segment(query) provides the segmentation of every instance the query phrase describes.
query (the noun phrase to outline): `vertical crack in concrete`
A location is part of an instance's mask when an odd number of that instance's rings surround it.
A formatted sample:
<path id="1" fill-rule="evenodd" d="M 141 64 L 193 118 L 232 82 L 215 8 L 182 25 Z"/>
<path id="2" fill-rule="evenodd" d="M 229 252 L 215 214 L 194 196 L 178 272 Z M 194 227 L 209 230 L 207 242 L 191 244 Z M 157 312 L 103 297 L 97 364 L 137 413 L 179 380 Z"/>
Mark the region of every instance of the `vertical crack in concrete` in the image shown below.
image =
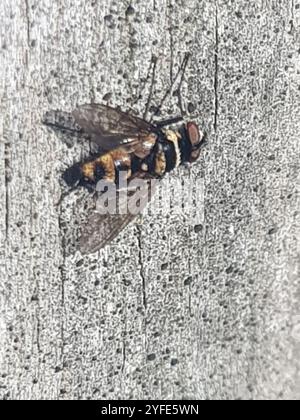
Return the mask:
<path id="1" fill-rule="evenodd" d="M 39 355 L 41 354 L 40 338 L 41 330 L 40 313 L 39 307 L 38 305 L 37 318 L 36 332 L 37 336 L 37 347 Z"/>
<path id="2" fill-rule="evenodd" d="M 171 15 L 172 17 L 171 11 L 172 5 L 170 1 L 168 3 L 168 29 L 170 40 L 170 82 L 171 86 L 173 84 L 174 66 L 174 40 L 173 33 L 172 20 Z"/>
<path id="3" fill-rule="evenodd" d="M 8 155 L 9 155 L 9 147 L 10 147 L 9 143 L 5 143 L 4 148 L 4 155 L 5 175 L 5 236 L 6 240 L 8 239 L 9 231 L 9 216 L 10 212 L 9 199 L 9 188 L 10 168 L 10 163 Z"/>
<path id="4" fill-rule="evenodd" d="M 29 9 L 30 9 L 29 5 L 29 1 L 27 0 L 25 0 L 25 15 L 26 19 L 27 37 L 27 42 L 29 48 L 30 46 L 30 18 Z"/>
<path id="5" fill-rule="evenodd" d="M 219 26 L 218 5 L 217 0 L 216 0 L 215 7 L 215 56 L 214 63 L 215 67 L 214 74 L 214 97 L 215 95 L 214 102 L 214 128 L 215 134 L 217 134 L 218 124 L 219 101 L 218 95 L 219 73 Z"/>
<path id="6" fill-rule="evenodd" d="M 145 310 L 147 307 L 146 286 L 146 281 L 144 273 L 144 268 L 142 256 L 142 251 L 141 234 L 141 230 L 139 226 L 137 226 L 138 234 L 138 244 L 139 250 L 138 255 L 140 271 L 140 276 L 142 280 L 142 287 L 143 299 L 143 303 Z"/>
<path id="7" fill-rule="evenodd" d="M 127 313 L 125 310 L 124 328 L 123 332 L 122 349 L 122 363 L 121 372 L 123 373 L 125 369 L 127 354 L 126 344 L 127 330 Z"/>
<path id="8" fill-rule="evenodd" d="M 124 372 L 126 360 L 126 347 L 125 338 L 123 341 L 122 357 L 123 358 L 122 362 L 122 366 L 121 371 Z"/>
<path id="9" fill-rule="evenodd" d="M 295 20 L 295 1 L 293 0 L 291 2 L 291 18 L 292 18 L 290 22 L 291 30 L 294 30 L 295 26 L 294 22 Z"/>
<path id="10" fill-rule="evenodd" d="M 63 233 L 62 218 L 62 211 L 60 206 L 59 215 L 59 229 L 61 237 L 62 258 L 62 262 L 60 266 L 59 267 L 61 282 L 61 300 L 62 314 L 64 313 L 65 299 L 65 291 L 66 269 L 66 247 L 65 238 Z M 61 329 L 61 356 L 62 364 L 63 366 L 64 348 L 65 339 L 64 334 L 64 319 L 62 316 Z"/>

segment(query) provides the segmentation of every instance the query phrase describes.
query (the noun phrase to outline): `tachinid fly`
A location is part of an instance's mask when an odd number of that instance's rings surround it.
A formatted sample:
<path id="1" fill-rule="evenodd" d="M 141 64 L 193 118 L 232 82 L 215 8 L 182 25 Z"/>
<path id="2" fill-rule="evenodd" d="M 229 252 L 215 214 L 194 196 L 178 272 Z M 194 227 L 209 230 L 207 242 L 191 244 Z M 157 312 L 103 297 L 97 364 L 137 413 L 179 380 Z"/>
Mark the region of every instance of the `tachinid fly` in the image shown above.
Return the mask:
<path id="1" fill-rule="evenodd" d="M 81 163 L 77 163 L 65 171 L 63 178 L 70 187 L 82 186 L 96 191 L 97 184 L 101 181 L 114 184 L 119 201 L 130 196 L 131 192 L 121 190 L 120 186 L 121 176 L 128 182 L 137 179 L 142 179 L 147 182 L 161 178 L 167 173 L 185 162 L 193 162 L 200 156 L 200 148 L 204 141 L 204 136 L 193 121 L 183 124 L 176 130 L 165 128 L 168 126 L 179 122 L 183 118 L 177 118 L 154 124 L 105 105 L 95 104 L 82 105 L 74 110 L 72 114 L 77 124 L 81 129 L 100 149 L 99 153 Z M 81 253 L 86 254 L 94 252 L 103 247 L 116 237 L 119 233 L 136 215 L 129 212 L 118 214 L 104 214 L 94 211 L 89 216 L 80 236 L 79 247 Z"/>

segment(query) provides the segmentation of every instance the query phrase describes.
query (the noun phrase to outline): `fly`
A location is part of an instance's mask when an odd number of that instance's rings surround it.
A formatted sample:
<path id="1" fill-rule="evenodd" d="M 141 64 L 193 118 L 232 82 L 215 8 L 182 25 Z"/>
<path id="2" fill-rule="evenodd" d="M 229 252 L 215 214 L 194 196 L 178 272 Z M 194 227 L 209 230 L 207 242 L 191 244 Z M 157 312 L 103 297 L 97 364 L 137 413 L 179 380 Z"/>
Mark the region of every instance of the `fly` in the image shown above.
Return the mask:
<path id="1" fill-rule="evenodd" d="M 82 162 L 76 163 L 64 172 L 63 179 L 70 188 L 83 187 L 96 192 L 98 183 L 103 181 L 114 186 L 118 202 L 125 201 L 134 193 L 130 190 L 124 190 L 121 186 L 121 174 L 122 181 L 126 180 L 126 185 L 137 179 L 144 180 L 146 184 L 162 178 L 170 171 L 187 162 L 192 163 L 198 159 L 204 140 L 204 135 L 194 121 L 183 124 L 177 129 L 169 129 L 165 127 L 179 122 L 183 118 L 176 118 L 154 124 L 111 107 L 99 104 L 88 104 L 77 107 L 72 113 L 76 123 L 84 134 L 100 147 L 100 152 Z M 136 212 L 109 212 L 105 213 L 93 211 L 88 217 L 79 240 L 79 248 L 82 254 L 89 254 L 102 248 L 113 240 L 136 216 Z M 149 192 L 152 194 L 152 189 L 146 189 L 146 202 L 150 201 Z"/>
<path id="2" fill-rule="evenodd" d="M 149 98 L 144 116 L 140 118 L 103 104 L 88 104 L 79 106 L 67 117 L 68 125 L 61 124 L 61 121 L 55 122 L 43 121 L 48 125 L 70 132 L 77 132 L 81 137 L 92 141 L 99 148 L 99 152 L 85 160 L 74 164 L 64 172 L 63 179 L 70 188 L 84 187 L 90 191 L 95 192 L 98 199 L 93 211 L 89 211 L 85 222 L 82 226 L 80 237 L 78 241 L 78 248 L 82 254 L 89 254 L 95 252 L 110 243 L 136 216 L 137 211 L 129 211 L 128 201 L 132 198 L 137 189 L 131 186 L 137 181 L 143 181 L 144 187 L 139 193 L 139 199 L 142 204 L 140 210 L 150 201 L 154 191 L 153 185 L 170 171 L 185 163 L 192 163 L 198 159 L 205 137 L 195 122 L 182 123 L 183 117 L 174 118 L 159 122 L 146 121 L 147 112 L 149 108 Z M 182 74 L 180 86 L 183 80 L 183 76 L 189 57 L 187 54 L 173 82 Z M 117 203 L 117 209 L 112 205 L 112 211 L 103 208 L 103 202 L 99 208 L 97 204 L 105 195 L 107 208 L 111 209 L 110 204 Z M 171 91 L 171 87 L 164 97 L 157 113 Z M 154 59 L 153 74 L 153 81 L 156 62 Z M 106 189 L 112 190 L 113 194 L 107 194 Z M 99 188 L 100 184 L 106 187 Z M 177 128 L 167 128 L 172 126 Z"/>

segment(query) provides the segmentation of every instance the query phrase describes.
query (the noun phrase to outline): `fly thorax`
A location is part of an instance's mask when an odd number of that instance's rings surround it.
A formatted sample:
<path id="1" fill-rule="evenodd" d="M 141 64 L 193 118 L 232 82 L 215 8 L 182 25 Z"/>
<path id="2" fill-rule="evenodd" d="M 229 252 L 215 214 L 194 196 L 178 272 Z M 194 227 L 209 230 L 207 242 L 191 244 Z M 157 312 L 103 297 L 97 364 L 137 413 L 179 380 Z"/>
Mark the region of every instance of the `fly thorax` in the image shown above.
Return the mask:
<path id="1" fill-rule="evenodd" d="M 190 162 L 190 159 L 192 151 L 192 146 L 188 137 L 187 132 L 185 126 L 182 126 L 179 131 L 180 139 L 179 145 L 181 156 L 181 163 Z"/>
<path id="2" fill-rule="evenodd" d="M 166 158 L 165 151 L 163 145 L 160 143 L 159 142 L 155 157 L 155 174 L 158 176 L 162 176 L 165 174 L 166 170 L 167 163 Z"/>
<path id="3" fill-rule="evenodd" d="M 165 133 L 165 135 L 168 141 L 172 144 L 174 149 L 173 152 L 174 156 L 173 157 L 175 161 L 175 165 L 173 166 L 177 167 L 180 165 L 181 161 L 181 154 L 180 147 L 179 143 L 181 139 L 180 133 L 176 131 L 170 130 L 166 130 Z"/>

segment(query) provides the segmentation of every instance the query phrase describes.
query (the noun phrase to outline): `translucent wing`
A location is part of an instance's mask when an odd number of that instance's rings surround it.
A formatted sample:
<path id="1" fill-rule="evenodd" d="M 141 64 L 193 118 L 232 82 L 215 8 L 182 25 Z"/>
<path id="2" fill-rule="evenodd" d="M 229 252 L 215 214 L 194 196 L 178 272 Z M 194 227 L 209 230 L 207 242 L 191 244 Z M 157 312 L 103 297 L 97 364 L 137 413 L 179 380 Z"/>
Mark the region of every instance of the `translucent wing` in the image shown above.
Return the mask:
<path id="1" fill-rule="evenodd" d="M 100 214 L 95 211 L 91 212 L 87 218 L 86 222 L 82 229 L 81 235 L 79 239 L 78 248 L 82 254 L 88 254 L 93 253 L 104 247 L 117 237 L 120 232 L 145 208 L 148 202 L 149 202 L 155 191 L 155 184 L 159 181 L 149 180 L 144 184 L 147 184 L 147 188 L 143 189 L 142 196 L 140 193 L 141 201 L 140 210 L 138 213 L 128 212 L 125 214 Z M 132 197 L 132 191 L 117 191 L 117 197 L 119 204 L 119 208 L 124 205 L 125 201 Z"/>
<path id="2" fill-rule="evenodd" d="M 72 112 L 72 114 L 77 124 L 82 128 L 83 132 L 91 136 L 92 140 L 100 146 L 104 150 L 110 150 L 122 146 L 128 145 L 131 147 L 137 144 L 155 130 L 154 126 L 140 118 L 133 116 L 111 107 L 99 104 L 88 104 L 80 106 Z"/>
<path id="3" fill-rule="evenodd" d="M 88 254 L 93 253 L 104 247 L 110 242 L 134 219 L 134 215 L 129 214 L 125 215 L 101 215 L 95 212 L 90 215 L 87 221 L 87 224 L 79 240 L 79 248 L 80 252 L 84 255 Z"/>

